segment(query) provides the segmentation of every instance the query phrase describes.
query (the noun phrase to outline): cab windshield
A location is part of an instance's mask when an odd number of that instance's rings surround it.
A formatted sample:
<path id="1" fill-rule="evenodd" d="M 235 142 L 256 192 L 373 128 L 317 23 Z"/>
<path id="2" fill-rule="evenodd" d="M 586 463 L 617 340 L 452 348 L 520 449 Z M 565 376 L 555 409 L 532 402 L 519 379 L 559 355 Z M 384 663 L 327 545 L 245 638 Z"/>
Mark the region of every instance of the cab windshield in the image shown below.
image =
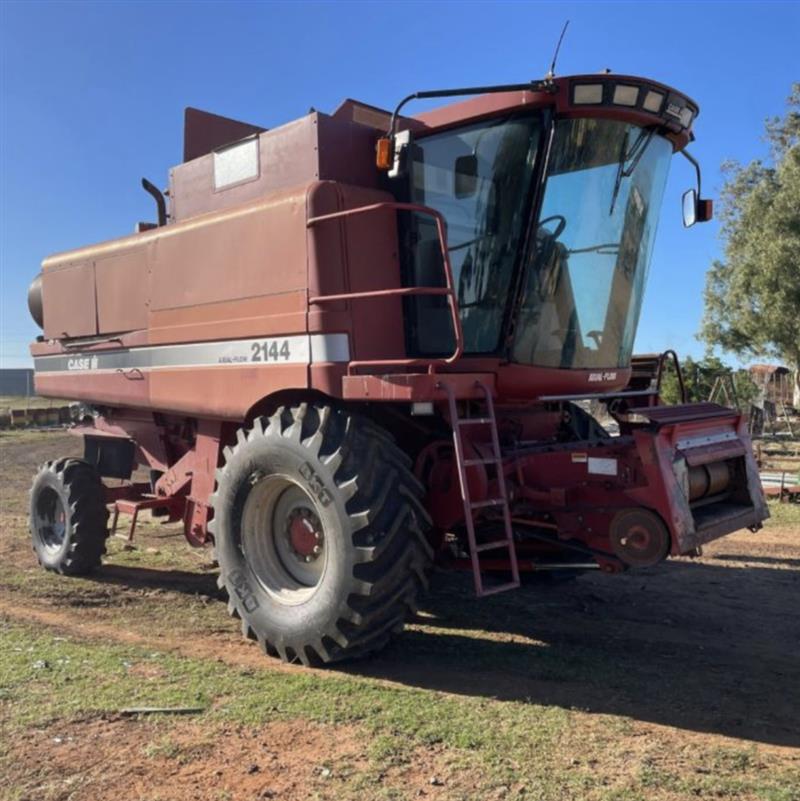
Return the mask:
<path id="1" fill-rule="evenodd" d="M 510 331 L 513 362 L 559 368 L 617 368 L 629 364 L 672 148 L 669 141 L 649 130 L 623 122 L 593 118 L 563 119 L 555 123 L 539 222 L 531 229 L 531 202 L 535 169 L 546 127 L 541 114 L 514 114 L 419 138 L 414 142 L 410 167 L 412 201 L 438 209 L 446 219 L 448 244 L 462 325 L 465 355 L 502 354 Z M 418 296 L 405 299 L 409 353 L 416 356 L 446 355 L 454 349 L 454 334 L 444 296 Z M 429 216 L 414 213 L 405 231 L 405 281 L 411 286 L 443 286 L 443 270 L 436 226 Z"/>
<path id="2" fill-rule="evenodd" d="M 559 368 L 612 368 L 628 366 L 631 355 L 672 148 L 668 140 L 640 127 L 616 121 L 583 118 L 557 121 L 535 243 L 531 248 L 525 268 L 523 294 L 513 339 L 512 358 L 516 362 Z"/>

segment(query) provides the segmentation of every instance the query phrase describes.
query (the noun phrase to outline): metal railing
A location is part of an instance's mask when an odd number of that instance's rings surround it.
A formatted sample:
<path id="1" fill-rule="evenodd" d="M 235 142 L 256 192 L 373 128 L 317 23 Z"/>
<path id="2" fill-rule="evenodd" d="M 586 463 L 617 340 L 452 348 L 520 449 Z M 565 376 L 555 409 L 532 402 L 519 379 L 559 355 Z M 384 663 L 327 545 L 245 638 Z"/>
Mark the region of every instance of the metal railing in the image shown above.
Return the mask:
<path id="1" fill-rule="evenodd" d="M 309 218 L 306 225 L 308 229 L 323 222 L 386 209 L 414 212 L 434 217 L 441 252 L 446 287 L 402 287 L 386 289 L 315 296 L 309 298 L 309 304 L 317 305 L 331 302 L 380 297 L 427 296 L 447 296 L 455 339 L 455 350 L 449 357 L 428 358 L 414 358 L 375 360 L 351 360 L 348 365 L 348 374 L 352 374 L 354 369 L 362 367 L 427 367 L 429 373 L 434 373 L 436 366 L 452 364 L 460 358 L 463 352 L 463 336 L 447 243 L 446 222 L 442 214 L 434 209 L 418 204 L 385 201 L 369 205 Z"/>

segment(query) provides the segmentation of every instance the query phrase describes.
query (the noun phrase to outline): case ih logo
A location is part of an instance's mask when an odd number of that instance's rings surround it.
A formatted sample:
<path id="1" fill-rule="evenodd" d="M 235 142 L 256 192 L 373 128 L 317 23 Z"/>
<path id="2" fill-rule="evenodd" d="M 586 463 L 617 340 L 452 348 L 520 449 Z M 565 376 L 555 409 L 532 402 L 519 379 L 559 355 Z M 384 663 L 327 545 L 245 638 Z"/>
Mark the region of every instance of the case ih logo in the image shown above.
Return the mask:
<path id="1" fill-rule="evenodd" d="M 98 368 L 98 358 L 96 355 L 91 357 L 78 357 L 69 359 L 67 363 L 67 370 L 94 370 Z"/>

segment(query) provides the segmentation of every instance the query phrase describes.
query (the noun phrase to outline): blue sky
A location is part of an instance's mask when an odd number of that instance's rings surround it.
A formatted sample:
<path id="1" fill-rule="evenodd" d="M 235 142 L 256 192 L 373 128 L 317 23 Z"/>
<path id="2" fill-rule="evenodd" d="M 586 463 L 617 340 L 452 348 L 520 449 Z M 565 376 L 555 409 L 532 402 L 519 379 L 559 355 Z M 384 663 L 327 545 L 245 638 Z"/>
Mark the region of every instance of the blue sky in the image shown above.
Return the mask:
<path id="1" fill-rule="evenodd" d="M 25 291 L 46 254 L 132 232 L 134 222 L 153 218 L 153 203 L 138 185 L 142 175 L 165 186 L 168 168 L 181 161 L 183 108 L 188 104 L 271 128 L 305 114 L 310 106 L 330 112 L 348 95 L 382 107 L 417 89 L 526 80 L 543 76 L 564 19 L 571 21 L 557 67 L 559 75 L 603 70 L 644 75 L 672 85 L 696 99 L 701 108 L 693 151 L 703 166 L 705 194 L 714 194 L 721 181 L 719 165 L 728 158 L 744 161 L 764 155 L 763 119 L 782 112 L 792 81 L 800 80 L 800 2 L 601 3 L 347 2 L 316 3 L 0 2 L 0 269 L 0 365 L 27 366 L 27 343 L 39 332 L 27 315 Z M 683 159 L 672 165 L 637 341 L 639 352 L 675 347 L 681 354 L 701 355 L 704 347 L 694 339 L 701 315 L 704 272 L 719 250 L 716 223 L 685 230 L 680 225 L 679 196 L 693 181 Z"/>

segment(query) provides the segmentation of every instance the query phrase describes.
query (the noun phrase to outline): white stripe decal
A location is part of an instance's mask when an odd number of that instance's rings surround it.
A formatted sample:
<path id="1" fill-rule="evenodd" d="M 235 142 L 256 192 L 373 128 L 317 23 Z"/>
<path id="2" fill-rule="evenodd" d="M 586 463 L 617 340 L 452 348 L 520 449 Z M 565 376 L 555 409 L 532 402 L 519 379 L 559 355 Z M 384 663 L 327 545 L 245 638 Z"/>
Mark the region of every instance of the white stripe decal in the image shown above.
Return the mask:
<path id="1" fill-rule="evenodd" d="M 85 373 L 134 369 L 157 369 L 186 367 L 288 364 L 304 364 L 323 362 L 348 362 L 350 357 L 347 334 L 313 334 L 211 342 L 207 342 L 95 351 L 79 351 L 66 354 L 33 357 L 37 373 L 74 372 Z"/>

